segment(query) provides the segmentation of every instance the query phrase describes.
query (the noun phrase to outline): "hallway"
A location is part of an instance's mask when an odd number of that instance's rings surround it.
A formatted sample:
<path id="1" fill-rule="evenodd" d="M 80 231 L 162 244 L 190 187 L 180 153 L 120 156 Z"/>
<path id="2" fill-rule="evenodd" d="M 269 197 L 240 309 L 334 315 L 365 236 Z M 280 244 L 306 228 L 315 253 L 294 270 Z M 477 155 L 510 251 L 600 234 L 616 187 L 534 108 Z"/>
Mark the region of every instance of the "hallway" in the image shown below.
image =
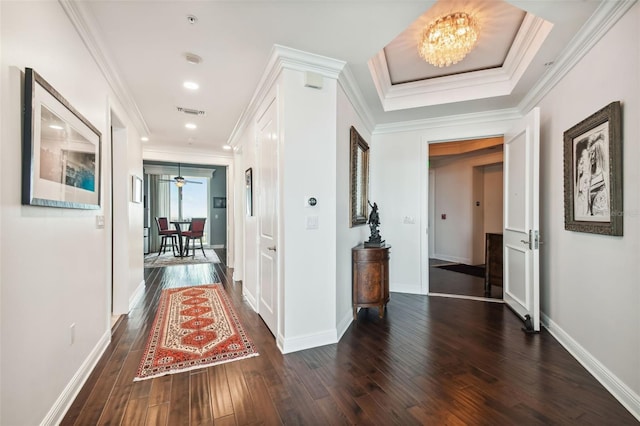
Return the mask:
<path id="1" fill-rule="evenodd" d="M 124 425 L 287 424 L 558 424 L 636 424 L 635 419 L 545 331 L 534 337 L 520 332 L 521 322 L 502 304 L 392 293 L 386 317 L 380 320 L 376 309 L 363 309 L 339 343 L 283 356 L 275 346 L 275 341 L 260 318 L 243 302 L 240 283 L 231 282 L 231 271 L 221 263 L 145 269 L 146 293 L 142 304 L 114 327 L 111 344 L 65 417 L 61 425 L 120 424 Z M 207 368 L 133 383 L 133 379 L 153 320 L 160 291 L 165 288 L 221 281 L 233 301 L 240 318 L 261 356 Z"/>

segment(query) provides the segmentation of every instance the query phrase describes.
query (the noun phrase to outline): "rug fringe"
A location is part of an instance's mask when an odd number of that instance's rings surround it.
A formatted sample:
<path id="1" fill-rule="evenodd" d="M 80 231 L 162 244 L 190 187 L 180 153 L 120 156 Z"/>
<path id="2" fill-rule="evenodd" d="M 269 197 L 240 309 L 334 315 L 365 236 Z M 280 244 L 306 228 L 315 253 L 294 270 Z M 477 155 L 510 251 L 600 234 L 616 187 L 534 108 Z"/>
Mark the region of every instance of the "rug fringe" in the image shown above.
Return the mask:
<path id="1" fill-rule="evenodd" d="M 137 382 L 160 377 L 173 374 L 177 374 L 189 371 L 213 367 L 235 361 L 246 359 L 253 357 L 259 356 L 258 352 L 235 358 L 217 362 L 213 364 L 207 365 L 199 365 L 186 368 L 180 370 L 168 371 L 144 377 L 134 377 L 133 381 Z"/>

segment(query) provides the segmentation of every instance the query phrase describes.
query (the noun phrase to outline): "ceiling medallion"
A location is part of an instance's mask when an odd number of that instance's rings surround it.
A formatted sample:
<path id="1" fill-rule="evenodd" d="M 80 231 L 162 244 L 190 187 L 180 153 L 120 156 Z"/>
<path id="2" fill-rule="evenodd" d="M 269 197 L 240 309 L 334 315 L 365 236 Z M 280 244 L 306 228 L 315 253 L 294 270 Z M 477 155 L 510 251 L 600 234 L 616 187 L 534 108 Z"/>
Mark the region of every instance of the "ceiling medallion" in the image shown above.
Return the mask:
<path id="1" fill-rule="evenodd" d="M 439 18 L 430 24 L 424 31 L 422 35 L 422 39 L 418 46 L 418 51 L 421 57 L 427 62 L 438 67 L 443 67 L 455 64 L 462 60 L 476 45 L 479 33 L 479 27 L 476 19 L 464 12 L 457 12 Z"/>

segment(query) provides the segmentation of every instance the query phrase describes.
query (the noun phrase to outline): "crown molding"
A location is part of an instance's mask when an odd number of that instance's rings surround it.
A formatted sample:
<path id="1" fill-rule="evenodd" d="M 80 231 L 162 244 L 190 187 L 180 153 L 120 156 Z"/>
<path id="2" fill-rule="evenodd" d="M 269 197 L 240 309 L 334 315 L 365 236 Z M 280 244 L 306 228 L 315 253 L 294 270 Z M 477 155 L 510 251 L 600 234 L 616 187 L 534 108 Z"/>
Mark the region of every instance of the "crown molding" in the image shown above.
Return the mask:
<path id="1" fill-rule="evenodd" d="M 383 134 L 404 132 L 417 131 L 424 131 L 447 128 L 460 128 L 468 126 L 480 126 L 492 123 L 510 121 L 519 119 L 523 116 L 517 108 L 509 108 L 509 109 L 454 115 L 418 120 L 391 123 L 379 124 L 375 127 L 373 134 L 378 135 Z"/>
<path id="2" fill-rule="evenodd" d="M 117 100 L 125 110 L 139 134 L 142 136 L 150 134 L 149 129 L 135 101 L 109 56 L 103 42 L 100 39 L 98 35 L 92 28 L 98 28 L 90 14 L 86 10 L 81 1 L 75 0 L 57 0 L 67 15 L 103 75 L 107 81 Z"/>
<path id="3" fill-rule="evenodd" d="M 507 95 L 511 93 L 551 31 L 553 24 L 543 19 L 527 13 L 503 65 L 496 68 L 469 72 L 453 75 L 393 85 L 390 78 L 386 56 L 383 50 L 369 60 L 368 66 L 384 111 L 391 111 L 487 98 Z"/>
<path id="4" fill-rule="evenodd" d="M 622 0 L 618 1 L 602 1 L 596 10 L 574 38 L 558 56 L 559 59 L 550 69 L 525 96 L 518 105 L 519 110 L 525 112 L 529 111 L 539 104 L 540 102 L 558 82 L 562 80 L 566 75 L 595 45 L 631 8 L 638 0 Z"/>
<path id="5" fill-rule="evenodd" d="M 344 68 L 338 79 L 338 82 L 344 91 L 347 97 L 351 103 L 360 119 L 361 119 L 367 131 L 371 134 L 376 125 L 372 114 L 362 95 L 362 93 L 352 72 L 348 65 L 344 67 Z"/>
<path id="6" fill-rule="evenodd" d="M 233 154 L 226 155 L 212 154 L 210 150 L 191 149 L 181 148 L 175 148 L 159 146 L 143 146 L 142 155 L 142 160 L 167 162 L 176 163 L 176 162 L 209 165 L 231 165 L 233 162 Z"/>
<path id="7" fill-rule="evenodd" d="M 328 78 L 337 80 L 346 65 L 343 61 L 275 44 L 273 47 L 264 72 L 250 101 L 237 122 L 232 131 L 227 143 L 235 148 L 239 144 L 239 140 L 246 129 L 251 123 L 252 117 L 257 113 L 260 106 L 274 85 L 282 70 L 287 69 L 304 72 L 313 72 Z"/>

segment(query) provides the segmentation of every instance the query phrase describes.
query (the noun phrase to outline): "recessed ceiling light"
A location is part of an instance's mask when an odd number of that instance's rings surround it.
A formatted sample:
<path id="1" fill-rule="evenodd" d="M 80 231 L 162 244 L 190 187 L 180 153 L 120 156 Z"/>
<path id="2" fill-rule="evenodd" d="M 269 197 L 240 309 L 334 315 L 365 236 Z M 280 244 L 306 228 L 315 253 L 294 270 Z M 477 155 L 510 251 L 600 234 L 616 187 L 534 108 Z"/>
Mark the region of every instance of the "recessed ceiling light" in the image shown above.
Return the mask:
<path id="1" fill-rule="evenodd" d="M 194 15 L 187 15 L 186 19 L 189 24 L 196 24 L 198 20 L 198 18 Z"/>
<path id="2" fill-rule="evenodd" d="M 183 83 L 183 87 L 190 90 L 197 90 L 199 87 L 199 85 L 195 82 L 190 81 L 186 81 Z"/>
<path id="3" fill-rule="evenodd" d="M 149 141 L 149 138 L 145 136 L 143 136 L 142 138 L 141 136 L 141 141 L 145 142 Z"/>
<path id="4" fill-rule="evenodd" d="M 221 147 L 225 150 L 230 150 L 233 148 L 230 145 L 226 144 Z"/>
<path id="5" fill-rule="evenodd" d="M 57 130 L 63 130 L 63 127 L 59 125 L 53 124 L 49 125 L 50 128 Z"/>
<path id="6" fill-rule="evenodd" d="M 197 125 L 193 123 L 186 123 L 185 126 L 187 129 L 196 129 L 197 127 Z"/>

